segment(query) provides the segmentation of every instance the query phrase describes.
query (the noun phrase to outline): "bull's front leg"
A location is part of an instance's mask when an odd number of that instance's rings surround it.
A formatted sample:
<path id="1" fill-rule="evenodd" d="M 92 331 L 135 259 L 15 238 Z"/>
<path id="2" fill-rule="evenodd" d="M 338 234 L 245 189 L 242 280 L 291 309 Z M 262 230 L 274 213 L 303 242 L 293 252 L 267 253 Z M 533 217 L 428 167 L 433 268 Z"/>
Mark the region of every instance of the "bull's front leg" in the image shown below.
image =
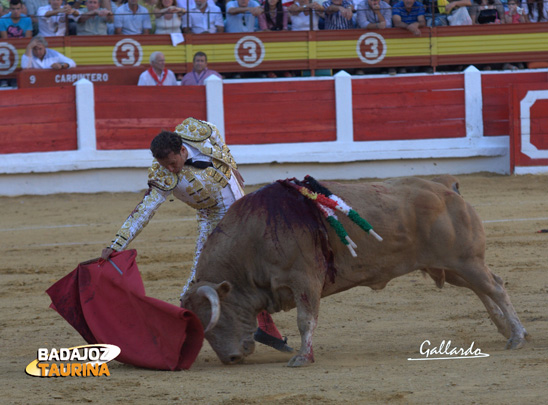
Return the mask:
<path id="1" fill-rule="evenodd" d="M 319 309 L 319 297 L 310 297 L 307 293 L 302 293 L 296 302 L 297 312 L 297 321 L 299 330 L 301 337 L 301 347 L 299 352 L 288 362 L 288 367 L 297 367 L 309 365 L 314 362 L 313 344 L 312 343 L 313 335 L 317 324 Z"/>

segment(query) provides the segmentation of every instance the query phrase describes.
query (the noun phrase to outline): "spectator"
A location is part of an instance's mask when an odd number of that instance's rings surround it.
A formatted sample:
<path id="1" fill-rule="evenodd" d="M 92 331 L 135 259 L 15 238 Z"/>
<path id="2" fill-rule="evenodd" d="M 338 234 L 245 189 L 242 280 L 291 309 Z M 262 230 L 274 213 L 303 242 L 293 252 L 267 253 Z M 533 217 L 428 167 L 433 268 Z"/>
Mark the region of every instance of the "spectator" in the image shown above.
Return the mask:
<path id="1" fill-rule="evenodd" d="M 84 5 L 85 1 L 81 0 L 66 0 L 66 5 L 72 6 L 70 7 L 73 9 L 75 9 L 79 11 L 86 6 Z"/>
<path id="2" fill-rule="evenodd" d="M 207 68 L 207 55 L 203 52 L 195 52 L 193 59 L 193 70 L 185 75 L 181 81 L 181 85 L 204 85 L 204 82 L 209 76 L 214 75 L 220 78 L 222 78 L 218 72 L 211 70 Z"/>
<path id="3" fill-rule="evenodd" d="M 175 75 L 171 70 L 165 68 L 165 57 L 163 53 L 155 50 L 150 56 L 150 68 L 142 73 L 139 78 L 138 86 L 171 86 L 178 85 Z"/>
<path id="4" fill-rule="evenodd" d="M 357 24 L 359 28 L 370 29 L 377 29 L 392 28 L 392 11 L 390 6 L 387 2 L 380 0 L 363 0 L 358 6 L 357 12 L 356 14 Z"/>
<path id="5" fill-rule="evenodd" d="M 326 14 L 325 19 L 325 29 L 328 30 L 353 29 L 353 22 L 352 20 L 354 8 L 352 1 L 348 0 L 329 0 L 322 3 Z"/>
<path id="6" fill-rule="evenodd" d="M 195 5 L 195 0 L 176 0 L 176 3 L 178 7 L 188 9 L 194 8 L 196 4 Z M 218 5 L 216 6 L 220 7 L 221 1 L 217 2 L 213 0 L 207 0 L 208 5 L 213 6 Z"/>
<path id="7" fill-rule="evenodd" d="M 111 10 L 114 14 L 118 8 L 125 4 L 126 0 L 110 0 Z"/>
<path id="8" fill-rule="evenodd" d="M 450 2 L 447 0 L 421 0 L 424 6 L 425 10 L 425 16 L 426 26 L 430 27 L 435 26 L 437 27 L 442 26 L 448 26 L 447 14 L 445 12 L 445 6 Z"/>
<path id="9" fill-rule="evenodd" d="M 38 18 L 38 26 L 39 34 L 44 37 L 53 36 L 65 36 L 67 27 L 67 16 L 78 16 L 79 14 L 78 10 L 73 10 L 71 6 L 65 5 L 63 7 L 63 0 L 49 0 L 49 5 L 39 8 L 37 12 Z"/>
<path id="10" fill-rule="evenodd" d="M 44 6 L 48 6 L 48 0 L 24 0 L 24 5 L 26 6 L 27 10 L 26 14 L 30 17 L 33 23 L 33 35 L 38 35 L 38 20 L 37 15 L 38 9 Z"/>
<path id="11" fill-rule="evenodd" d="M 508 0 L 507 7 L 508 5 L 508 9 L 505 14 L 505 24 L 516 24 L 525 23 L 529 22 L 528 17 L 524 9 L 518 6 L 517 0 Z M 514 71 L 525 68 L 525 63 L 520 62 L 516 64 L 508 63 L 503 64 L 502 68 L 505 70 L 510 70 Z"/>
<path id="12" fill-rule="evenodd" d="M 528 22 L 527 16 L 524 9 L 520 7 L 518 7 L 517 0 L 508 0 L 508 10 L 505 14 L 505 19 L 507 24 L 515 24 L 524 23 Z"/>
<path id="13" fill-rule="evenodd" d="M 114 22 L 115 34 L 132 35 L 149 34 L 151 30 L 151 20 L 148 11 L 145 7 L 139 5 L 137 0 L 126 0 L 128 2 L 118 7 L 114 15 Z"/>
<path id="14" fill-rule="evenodd" d="M 32 32 L 33 30 L 31 18 L 22 13 L 23 5 L 21 0 L 10 0 L 10 4 L 9 13 L 0 18 L 0 38 L 28 38 L 32 37 Z"/>
<path id="15" fill-rule="evenodd" d="M 448 25 L 453 26 L 472 25 L 472 20 L 469 13 L 468 8 L 472 6 L 471 0 L 452 0 L 442 8 L 447 15 Z"/>
<path id="16" fill-rule="evenodd" d="M 107 2 L 110 7 L 111 12 L 115 15 L 116 14 L 116 10 L 124 4 L 124 0 L 103 0 L 103 8 L 108 8 L 106 6 Z M 107 23 L 107 31 L 108 35 L 112 35 L 115 31 L 114 24 L 113 22 L 111 23 Z"/>
<path id="17" fill-rule="evenodd" d="M 225 30 L 227 33 L 248 32 L 254 32 L 257 28 L 258 23 L 256 18 L 262 14 L 263 14 L 263 9 L 257 1 L 253 0 L 233 0 L 226 3 L 226 17 Z"/>
<path id="18" fill-rule="evenodd" d="M 32 68 L 35 69 L 66 69 L 76 67 L 75 62 L 71 59 L 52 49 L 47 48 L 47 41 L 41 36 L 35 36 L 29 43 L 24 54 L 23 55 L 21 61 L 21 68 L 26 69 Z"/>
<path id="19" fill-rule="evenodd" d="M 156 27 L 156 19 L 155 15 L 154 10 L 155 9 L 157 4 L 157 0 L 139 0 L 138 3 L 141 6 L 147 9 L 151 22 L 151 28 L 152 26 L 150 33 L 155 33 Z"/>
<path id="20" fill-rule="evenodd" d="M 263 13 L 259 17 L 259 26 L 260 30 L 265 31 L 273 31 L 288 30 L 288 23 L 289 15 L 287 11 L 287 8 L 282 5 L 282 0 L 265 0 L 263 4 Z"/>
<path id="21" fill-rule="evenodd" d="M 81 10 L 81 14 L 77 21 L 77 35 L 107 35 L 107 23 L 113 23 L 113 13 L 107 9 L 99 7 L 99 0 L 86 0 L 86 7 Z"/>
<path id="22" fill-rule="evenodd" d="M 156 27 L 155 34 L 160 34 L 181 33 L 181 26 L 182 22 L 181 17 L 186 13 L 186 9 L 176 6 L 174 0 L 158 0 L 154 12 L 156 19 Z"/>
<path id="23" fill-rule="evenodd" d="M 548 21 L 548 1 L 544 0 L 523 0 L 522 7 L 525 11 L 525 13 L 528 17 L 528 21 L 533 23 L 536 22 L 544 22 Z"/>
<path id="24" fill-rule="evenodd" d="M 500 0 L 474 0 L 475 2 L 471 9 L 471 16 L 473 24 L 501 24 L 505 23 L 505 12 L 504 7 Z"/>
<path id="25" fill-rule="evenodd" d="M 290 15 L 291 25 L 292 31 L 319 30 L 319 19 L 324 17 L 324 14 L 322 5 L 312 0 L 297 0 L 287 9 Z M 312 13 L 312 29 L 310 26 L 310 16 Z"/>
<path id="26" fill-rule="evenodd" d="M 0 17 L 4 16 L 4 15 L 8 14 L 9 10 L 9 0 L 0 0 Z"/>
<path id="27" fill-rule="evenodd" d="M 425 9 L 421 2 L 413 0 L 402 0 L 395 4 L 392 11 L 393 26 L 402 28 L 408 30 L 416 36 L 420 36 L 421 34 L 420 27 L 424 27 L 426 25 L 425 16 Z"/>
<path id="28" fill-rule="evenodd" d="M 186 33 L 191 33 L 195 34 L 224 32 L 224 25 L 221 10 L 218 6 L 208 3 L 208 0 L 195 0 L 194 6 L 191 5 L 189 11 L 189 15 L 183 18 L 182 24 L 183 32 Z"/>
<path id="29" fill-rule="evenodd" d="M 81 15 L 83 9 L 85 8 L 85 0 L 64 0 L 66 1 L 66 5 L 70 6 L 73 10 L 77 10 Z M 77 35 L 77 25 L 78 17 L 70 16 L 69 15 L 68 22 L 68 31 L 67 35 Z"/>

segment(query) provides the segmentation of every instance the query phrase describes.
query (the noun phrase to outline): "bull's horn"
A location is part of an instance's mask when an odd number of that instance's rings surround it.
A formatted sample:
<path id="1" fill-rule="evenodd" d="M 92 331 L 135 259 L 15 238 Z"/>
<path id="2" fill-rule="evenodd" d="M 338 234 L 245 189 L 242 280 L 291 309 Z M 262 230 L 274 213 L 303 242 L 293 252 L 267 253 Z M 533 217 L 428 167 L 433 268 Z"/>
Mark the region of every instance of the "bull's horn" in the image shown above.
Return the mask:
<path id="1" fill-rule="evenodd" d="M 211 318 L 209 324 L 205 330 L 205 334 L 206 333 L 213 329 L 217 323 L 219 319 L 220 315 L 220 308 L 219 297 L 216 290 L 210 286 L 202 286 L 197 289 L 197 294 L 206 298 L 210 301 L 211 307 Z"/>

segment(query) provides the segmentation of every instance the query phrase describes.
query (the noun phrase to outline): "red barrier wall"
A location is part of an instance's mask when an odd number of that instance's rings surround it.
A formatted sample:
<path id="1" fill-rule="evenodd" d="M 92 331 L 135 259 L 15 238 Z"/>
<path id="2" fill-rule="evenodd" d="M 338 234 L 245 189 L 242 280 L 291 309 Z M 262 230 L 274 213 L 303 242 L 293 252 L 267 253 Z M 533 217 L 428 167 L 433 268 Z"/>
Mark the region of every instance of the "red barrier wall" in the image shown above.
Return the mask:
<path id="1" fill-rule="evenodd" d="M 336 141 L 336 133 L 334 80 L 324 81 L 296 81 L 226 84 L 224 88 L 225 128 L 225 136 L 228 144 L 259 144 Z"/>
<path id="2" fill-rule="evenodd" d="M 465 118 L 464 75 L 444 75 L 442 76 L 401 77 L 353 81 L 354 140 L 359 141 L 386 140 L 399 140 L 466 137 Z"/>
<path id="3" fill-rule="evenodd" d="M 148 149 L 150 145 L 151 135 L 156 134 L 162 129 L 173 130 L 176 125 L 180 124 L 183 118 L 191 116 L 206 121 L 207 115 L 205 97 L 205 86 L 167 86 L 159 88 L 144 86 L 96 86 L 95 91 L 95 109 L 96 121 L 97 149 L 101 150 L 124 149 Z"/>
<path id="4" fill-rule="evenodd" d="M 548 74 L 545 72 L 533 72 L 535 73 L 513 74 L 488 74 L 482 75 L 483 109 L 484 136 L 492 136 L 507 135 L 510 133 L 509 120 L 509 107 L 512 84 L 548 82 Z"/>
<path id="5" fill-rule="evenodd" d="M 548 90 L 548 84 L 544 81 L 543 83 L 515 85 L 510 88 L 511 97 L 510 108 L 510 127 L 511 143 L 510 147 L 511 157 L 511 171 L 514 172 L 515 167 L 540 166 L 548 167 L 548 94 L 539 97 L 528 109 L 530 111 L 523 111 L 521 107 L 521 103 L 530 90 L 535 92 Z M 543 154 L 546 158 L 539 158 L 531 157 L 531 151 L 524 151 L 524 139 L 529 136 L 530 144 Z M 522 131 L 522 120 L 526 123 L 530 118 L 529 133 L 525 134 Z"/>
<path id="6" fill-rule="evenodd" d="M 539 100 L 531 107 L 531 143 L 539 149 L 544 150 L 548 150 L 548 100 Z M 546 163 L 548 166 L 548 159 L 546 159 Z"/>
<path id="7" fill-rule="evenodd" d="M 77 149 L 75 91 L 73 86 L 66 87 L 20 90 L 1 91 L 0 104 L 0 149 L 1 154 L 59 151 L 72 150 Z"/>
<path id="8" fill-rule="evenodd" d="M 465 136 L 464 76 L 454 75 L 417 76 L 371 79 L 356 79 L 352 81 L 353 101 L 354 139 L 358 141 L 456 138 Z M 225 137 L 229 145 L 309 142 L 327 142 L 336 140 L 336 112 L 333 80 L 312 80 L 308 81 L 278 81 L 224 84 Z M 171 130 L 186 116 L 207 120 L 205 86 L 162 87 L 158 88 L 131 86 L 95 86 L 95 104 L 97 147 L 102 150 L 148 149 L 151 136 L 161 129 Z M 73 85 L 64 87 L 9 90 L 1 92 L 0 105 L 0 154 L 73 150 L 77 149 L 75 95 L 75 89 Z M 520 121 L 519 104 L 527 89 L 534 90 L 548 88 L 546 71 L 530 73 L 482 75 L 484 129 L 486 135 L 512 135 L 512 153 L 517 165 L 548 165 L 547 159 L 530 159 L 520 151 Z M 548 147 L 548 101 L 540 100 L 531 107 L 531 144 L 542 151 Z M 514 87 L 520 91 L 514 94 Z"/>

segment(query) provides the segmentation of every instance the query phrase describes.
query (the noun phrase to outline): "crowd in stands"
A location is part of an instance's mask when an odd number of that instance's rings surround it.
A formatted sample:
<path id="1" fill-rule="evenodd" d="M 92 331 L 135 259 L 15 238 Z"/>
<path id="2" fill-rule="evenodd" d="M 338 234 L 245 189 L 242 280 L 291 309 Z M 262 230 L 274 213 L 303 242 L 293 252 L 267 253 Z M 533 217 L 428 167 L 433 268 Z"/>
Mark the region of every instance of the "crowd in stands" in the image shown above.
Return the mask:
<path id="1" fill-rule="evenodd" d="M 548 1 L 539 0 L 324 0 L 68 0 L 0 0 L 0 37 L 5 38 L 20 38 L 40 35 L 44 37 L 72 35 L 96 35 L 119 34 L 128 35 L 151 34 L 190 33 L 196 34 L 296 30 L 335 30 L 356 28 L 375 29 L 399 28 L 408 30 L 415 35 L 420 35 L 420 28 L 426 26 L 521 23 L 548 21 Z"/>
<path id="2" fill-rule="evenodd" d="M 59 69 L 73 67 L 74 62 L 48 48 L 45 37 L 72 35 L 102 35 L 117 34 L 128 35 L 151 34 L 199 34 L 257 32 L 266 31 L 341 30 L 354 28 L 367 30 L 404 29 L 417 36 L 421 35 L 421 27 L 485 24 L 513 24 L 548 21 L 548 0 L 325 0 L 0 0 L 0 38 L 32 38 L 22 59 L 22 68 L 37 67 Z M 166 60 L 163 54 L 154 53 L 151 57 L 151 67 L 142 79 L 144 83 L 173 82 L 172 73 L 162 70 Z M 200 57 L 194 71 L 189 73 L 185 79 L 189 82 L 197 82 L 204 79 L 200 69 Z M 265 77 L 276 77 L 275 72 L 269 72 Z M 504 68 L 517 69 L 514 65 L 506 64 Z M 292 72 L 281 72 L 286 77 L 292 76 Z M 397 69 L 389 68 L 388 73 L 395 74 Z M 398 69 L 402 73 L 406 71 L 403 67 Z M 364 74 L 360 68 L 356 73 Z"/>

